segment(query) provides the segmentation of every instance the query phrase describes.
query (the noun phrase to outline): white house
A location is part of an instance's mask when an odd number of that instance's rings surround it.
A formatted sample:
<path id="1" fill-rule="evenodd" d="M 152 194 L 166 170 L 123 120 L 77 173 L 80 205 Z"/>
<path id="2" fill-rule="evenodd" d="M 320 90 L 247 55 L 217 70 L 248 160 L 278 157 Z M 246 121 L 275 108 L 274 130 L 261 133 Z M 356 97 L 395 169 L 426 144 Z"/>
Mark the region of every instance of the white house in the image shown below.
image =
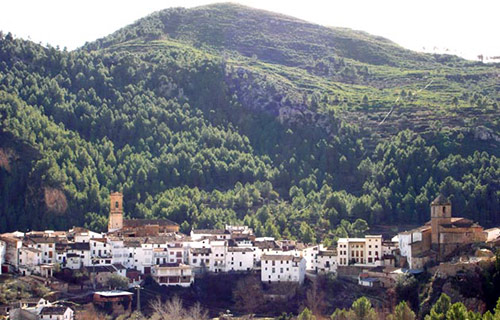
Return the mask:
<path id="1" fill-rule="evenodd" d="M 209 267 L 211 263 L 210 264 L 210 259 L 212 255 L 212 251 L 211 248 L 190 248 L 188 259 L 188 264 L 194 268 L 195 272 L 199 272 L 206 271 Z"/>
<path id="2" fill-rule="evenodd" d="M 408 264 L 408 268 L 412 269 L 416 267 L 413 259 L 412 246 L 418 244 L 423 241 L 423 232 L 430 232 L 431 226 L 425 225 L 420 227 L 419 227 L 412 230 L 403 232 L 398 234 L 398 244 L 400 251 L 401 256 L 406 257 Z"/>
<path id="3" fill-rule="evenodd" d="M 227 241 L 210 241 L 211 254 L 209 270 L 211 272 L 217 273 L 226 271 L 226 266 L 225 262 L 226 262 L 227 245 Z"/>
<path id="4" fill-rule="evenodd" d="M 380 284 L 380 280 L 377 278 L 371 277 L 365 276 L 367 275 L 360 274 L 358 277 L 358 284 L 362 286 L 369 287 L 374 287 L 379 285 Z"/>
<path id="5" fill-rule="evenodd" d="M 154 265 L 152 268 L 151 273 L 152 277 L 158 284 L 166 286 L 176 286 L 189 287 L 194 281 L 194 274 L 191 266 L 180 263 L 164 263 L 166 264 Z"/>
<path id="6" fill-rule="evenodd" d="M 231 234 L 228 230 L 222 229 L 192 229 L 190 235 L 192 240 L 197 241 L 195 240 L 200 240 L 204 238 L 211 238 L 219 240 L 228 240 L 231 238 Z"/>
<path id="7" fill-rule="evenodd" d="M 9 312 L 10 319 L 38 319 L 42 309 L 46 307 L 53 305 L 48 301 L 42 298 L 28 298 L 26 299 L 22 299 L 12 304 Z"/>
<path id="8" fill-rule="evenodd" d="M 385 255 L 393 255 L 395 250 L 399 248 L 399 243 L 398 241 L 394 241 L 384 240 L 382 243 L 382 254 Z"/>
<path id="9" fill-rule="evenodd" d="M 55 245 L 59 241 L 59 237 L 36 237 L 34 238 L 30 238 L 26 242 L 27 246 L 33 248 L 37 249 L 41 251 L 41 257 L 42 263 L 57 263 Z"/>
<path id="10" fill-rule="evenodd" d="M 127 242 L 129 258 L 127 259 L 128 265 L 125 266 L 136 269 L 145 274 L 151 274 L 151 268 L 153 265 L 153 245 L 146 243 L 139 243 L 139 246 L 135 243 Z"/>
<path id="11" fill-rule="evenodd" d="M 89 239 L 90 247 L 91 263 L 94 265 L 108 265 L 112 263 L 112 244 L 108 243 L 106 238 L 92 238 L 94 239 Z"/>
<path id="12" fill-rule="evenodd" d="M 73 242 L 82 243 L 87 243 L 92 239 L 96 238 L 96 239 L 100 238 L 104 238 L 104 235 L 100 233 L 94 232 L 84 228 L 76 228 L 69 230 L 69 232 L 73 237 Z"/>
<path id="13" fill-rule="evenodd" d="M 73 320 L 74 318 L 74 311 L 70 308 L 66 306 L 49 306 L 43 308 L 40 313 L 40 319 L 43 320 Z"/>
<path id="14" fill-rule="evenodd" d="M 252 248 L 246 247 L 228 247 L 226 257 L 226 271 L 249 271 L 253 269 L 254 263 L 254 252 Z"/>
<path id="15" fill-rule="evenodd" d="M 320 251 L 325 249 L 323 245 L 319 244 L 321 245 L 316 245 L 307 247 L 301 250 L 300 253 L 306 260 L 306 270 L 315 270 L 316 268 L 316 264 L 317 256 Z"/>
<path id="16" fill-rule="evenodd" d="M 66 252 L 66 261 L 63 261 L 63 266 L 73 269 L 78 269 L 84 266 L 91 266 L 91 259 L 90 242 L 77 242 L 75 243 L 71 243 L 67 245 Z"/>
<path id="17" fill-rule="evenodd" d="M 4 254 L 3 257 L 2 272 L 18 271 L 19 262 L 19 250 L 23 244 L 21 239 L 15 236 L 17 232 L 15 233 L 7 234 L 3 234 L 0 239 L 5 245 L 3 250 Z M 24 235 L 23 232 L 19 234 Z"/>
<path id="18" fill-rule="evenodd" d="M 254 259 L 257 264 L 261 261 L 261 256 L 265 254 L 276 254 L 283 253 L 282 249 L 281 248 L 274 239 L 275 238 L 257 238 L 253 243 L 253 248 L 255 255 Z"/>
<path id="19" fill-rule="evenodd" d="M 321 250 L 316 256 L 316 267 L 315 269 L 317 273 L 335 273 L 337 270 L 338 262 L 337 255 L 337 251 L 335 250 Z"/>
<path id="20" fill-rule="evenodd" d="M 41 250 L 29 247 L 21 247 L 19 250 L 19 269 L 22 275 L 30 275 L 35 271 L 36 267 L 42 263 L 42 252 Z"/>
<path id="21" fill-rule="evenodd" d="M 270 283 L 275 282 L 297 282 L 301 285 L 304 281 L 306 269 L 306 260 L 302 257 L 298 257 L 288 254 L 264 254 L 261 258 L 261 281 Z"/>

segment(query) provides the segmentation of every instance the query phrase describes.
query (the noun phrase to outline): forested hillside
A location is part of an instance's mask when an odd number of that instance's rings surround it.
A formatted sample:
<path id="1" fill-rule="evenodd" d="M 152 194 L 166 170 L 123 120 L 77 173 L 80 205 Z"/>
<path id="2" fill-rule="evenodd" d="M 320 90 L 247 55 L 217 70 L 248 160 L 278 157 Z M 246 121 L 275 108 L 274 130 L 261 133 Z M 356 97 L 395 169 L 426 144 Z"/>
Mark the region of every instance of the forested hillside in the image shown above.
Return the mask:
<path id="1" fill-rule="evenodd" d="M 429 219 L 429 203 L 440 191 L 452 199 L 454 212 L 489 226 L 500 223 L 500 101 L 499 66 L 466 61 L 457 57 L 414 53 L 382 38 L 357 31 L 323 27 L 280 15 L 231 4 L 221 4 L 188 9 L 169 9 L 156 13 L 80 49 L 69 52 L 0 34 L 0 232 L 19 229 L 60 228 L 82 225 L 98 230 L 106 230 L 109 191 L 124 191 L 126 216 L 170 219 L 179 223 L 183 232 L 195 227 L 219 227 L 225 223 L 247 223 L 260 235 L 295 237 L 310 242 L 363 233 L 371 224 L 423 223 Z"/>

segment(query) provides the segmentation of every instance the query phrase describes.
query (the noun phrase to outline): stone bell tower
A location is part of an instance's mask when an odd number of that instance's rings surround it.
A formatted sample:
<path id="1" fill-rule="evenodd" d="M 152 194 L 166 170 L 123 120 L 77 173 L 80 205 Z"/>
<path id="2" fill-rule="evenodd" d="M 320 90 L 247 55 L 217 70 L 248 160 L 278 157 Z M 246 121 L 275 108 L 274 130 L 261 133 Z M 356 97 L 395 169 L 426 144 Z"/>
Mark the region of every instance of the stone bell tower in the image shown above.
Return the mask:
<path id="1" fill-rule="evenodd" d="M 435 200 L 431 202 L 431 238 L 432 248 L 435 250 L 439 250 L 440 239 L 439 235 L 439 231 L 440 225 L 445 224 L 449 224 L 451 221 L 452 213 L 451 202 L 447 198 L 440 194 Z"/>
<path id="2" fill-rule="evenodd" d="M 108 227 L 108 233 L 115 230 L 122 229 L 123 225 L 123 194 L 120 192 L 115 192 L 110 194 L 110 209 Z"/>

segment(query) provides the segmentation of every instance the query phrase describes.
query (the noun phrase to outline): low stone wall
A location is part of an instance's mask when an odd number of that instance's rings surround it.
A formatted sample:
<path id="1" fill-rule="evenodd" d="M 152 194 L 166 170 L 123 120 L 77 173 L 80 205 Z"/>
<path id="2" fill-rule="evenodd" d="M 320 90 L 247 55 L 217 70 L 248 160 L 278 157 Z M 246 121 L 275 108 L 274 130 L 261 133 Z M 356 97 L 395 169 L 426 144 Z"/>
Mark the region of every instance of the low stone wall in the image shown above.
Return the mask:
<path id="1" fill-rule="evenodd" d="M 448 263 L 442 263 L 427 270 L 432 274 L 437 274 L 438 277 L 445 278 L 455 276 L 459 272 L 463 272 L 472 271 L 478 268 L 482 268 L 486 265 L 490 263 L 490 261 L 484 260 L 477 261 L 470 262 Z"/>
<path id="2" fill-rule="evenodd" d="M 362 271 L 368 269 L 368 267 L 350 266 L 338 266 L 337 270 L 337 274 L 340 276 L 352 277 L 356 277 L 357 278 Z"/>

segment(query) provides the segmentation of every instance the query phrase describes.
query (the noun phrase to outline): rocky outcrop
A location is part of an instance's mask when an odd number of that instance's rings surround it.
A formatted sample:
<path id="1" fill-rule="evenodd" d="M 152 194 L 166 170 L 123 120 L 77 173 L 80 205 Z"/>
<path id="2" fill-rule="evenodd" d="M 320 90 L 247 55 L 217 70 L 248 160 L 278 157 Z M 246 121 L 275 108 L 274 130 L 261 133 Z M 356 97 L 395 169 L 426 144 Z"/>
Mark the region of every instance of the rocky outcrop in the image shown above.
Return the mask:
<path id="1" fill-rule="evenodd" d="M 68 207 L 67 199 L 65 195 L 62 190 L 48 187 L 44 187 L 44 201 L 48 211 L 60 214 L 65 213 Z"/>
<path id="2" fill-rule="evenodd" d="M 487 141 L 494 141 L 500 143 L 500 138 L 499 136 L 495 134 L 493 130 L 483 126 L 479 126 L 474 129 L 474 138 L 478 140 Z"/>
<path id="3" fill-rule="evenodd" d="M 323 129 L 329 134 L 335 134 L 339 125 L 339 121 L 318 112 L 314 112 L 301 95 L 297 93 L 296 89 L 291 87 L 285 80 L 263 76 L 243 67 L 229 67 L 226 73 L 226 84 L 230 91 L 231 95 L 235 94 L 238 98 L 238 102 L 244 107 L 256 112 L 264 112 L 273 116 L 282 124 L 291 125 L 309 125 L 319 127 Z"/>
<path id="4" fill-rule="evenodd" d="M 6 171 L 10 172 L 11 170 L 11 159 L 13 158 L 14 154 L 13 150 L 0 148 L 0 167 L 5 169 Z"/>

